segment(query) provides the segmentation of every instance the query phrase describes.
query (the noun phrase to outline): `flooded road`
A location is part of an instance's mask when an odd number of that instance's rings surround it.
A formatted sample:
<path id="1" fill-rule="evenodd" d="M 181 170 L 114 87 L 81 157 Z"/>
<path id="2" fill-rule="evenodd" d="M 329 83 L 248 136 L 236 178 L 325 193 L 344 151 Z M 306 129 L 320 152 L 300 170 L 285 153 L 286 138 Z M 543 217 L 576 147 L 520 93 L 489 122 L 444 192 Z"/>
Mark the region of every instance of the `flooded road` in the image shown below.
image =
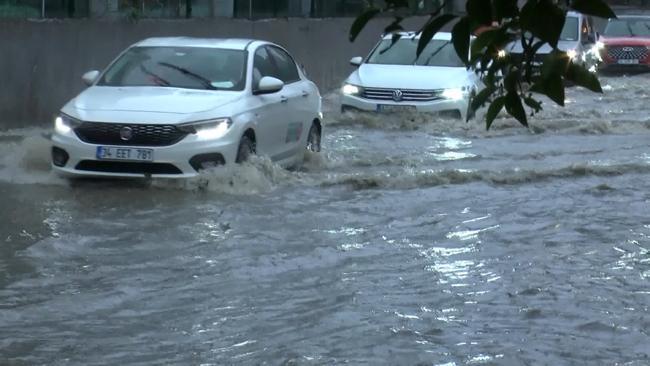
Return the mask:
<path id="1" fill-rule="evenodd" d="M 492 131 L 485 131 L 483 121 L 462 122 L 418 116 L 368 116 L 328 114 L 322 154 L 311 156 L 301 171 L 287 171 L 261 158 L 248 165 L 215 171 L 190 182 L 67 182 L 49 173 L 46 141 L 39 136 L 47 129 L 33 127 L 0 132 L 0 364 L 23 365 L 225 365 L 289 365 L 380 364 L 403 365 L 650 365 L 650 116 L 648 107 L 650 76 L 603 78 L 604 96 L 573 88 L 568 91 L 568 109 L 546 104 L 527 130 L 508 118 L 495 121 Z M 336 111 L 336 97 L 330 97 L 327 106 Z"/>

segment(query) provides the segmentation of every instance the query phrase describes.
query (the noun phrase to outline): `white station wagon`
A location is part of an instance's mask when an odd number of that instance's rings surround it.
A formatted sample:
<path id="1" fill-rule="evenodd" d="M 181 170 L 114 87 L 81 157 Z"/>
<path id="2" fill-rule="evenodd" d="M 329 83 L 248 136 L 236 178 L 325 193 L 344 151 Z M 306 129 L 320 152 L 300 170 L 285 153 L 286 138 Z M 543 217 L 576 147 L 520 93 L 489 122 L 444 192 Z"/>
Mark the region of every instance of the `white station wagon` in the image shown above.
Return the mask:
<path id="1" fill-rule="evenodd" d="M 473 71 L 468 69 L 458 56 L 451 42 L 451 34 L 447 32 L 438 32 L 419 56 L 415 57 L 420 34 L 412 33 L 402 33 L 400 39 L 393 44 L 391 33 L 384 36 L 366 58 L 358 57 L 351 59 L 350 64 L 358 67 L 347 79 L 342 88 L 342 111 L 353 110 L 375 112 L 415 111 L 420 112 L 441 113 L 465 119 L 469 110 L 469 102 L 472 96 L 484 87 L 480 79 Z"/>
<path id="2" fill-rule="evenodd" d="M 265 41 L 234 39 L 150 38 L 128 48 L 102 72 L 92 70 L 82 77 L 89 87 L 65 105 L 56 119 L 52 142 L 52 165 L 56 172 L 76 176 L 163 177 L 168 178 L 196 176 L 202 169 L 245 161 L 252 154 L 264 155 L 285 166 L 301 164 L 306 150 L 319 151 L 321 143 L 321 96 L 315 84 L 307 79 L 290 54 L 280 46 Z"/>

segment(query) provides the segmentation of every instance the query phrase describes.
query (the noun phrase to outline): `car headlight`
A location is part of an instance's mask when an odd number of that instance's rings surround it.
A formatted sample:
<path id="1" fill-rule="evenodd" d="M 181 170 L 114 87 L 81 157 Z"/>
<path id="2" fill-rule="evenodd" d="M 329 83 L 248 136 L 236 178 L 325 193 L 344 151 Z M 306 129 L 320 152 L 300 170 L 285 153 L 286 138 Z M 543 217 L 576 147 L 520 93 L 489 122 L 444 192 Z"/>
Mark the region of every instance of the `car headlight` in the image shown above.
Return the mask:
<path id="1" fill-rule="evenodd" d="M 505 50 L 501 49 L 497 51 L 497 57 L 498 59 L 502 59 L 506 58 L 507 54 L 508 54 Z"/>
<path id="2" fill-rule="evenodd" d="M 55 131 L 60 134 L 67 134 L 71 132 L 75 128 L 81 126 L 81 121 L 78 120 L 65 114 L 61 113 L 60 115 L 55 118 L 54 125 Z"/>
<path id="3" fill-rule="evenodd" d="M 186 132 L 191 133 L 196 135 L 198 139 L 204 140 L 213 139 L 218 139 L 226 135 L 232 124 L 232 120 L 228 118 L 220 118 L 220 119 L 197 121 L 183 124 L 179 126 L 179 129 Z"/>
<path id="4" fill-rule="evenodd" d="M 599 41 L 597 41 L 594 46 L 596 50 L 601 50 L 605 48 L 605 44 L 603 42 Z"/>
<path id="5" fill-rule="evenodd" d="M 571 50 L 567 50 L 566 53 L 570 60 L 575 60 L 577 58 L 578 54 L 576 50 L 574 49 L 569 49 Z"/>
<path id="6" fill-rule="evenodd" d="M 362 92 L 362 88 L 358 86 L 345 83 L 342 88 L 342 93 L 345 95 L 360 95 Z"/>
<path id="7" fill-rule="evenodd" d="M 443 90 L 442 95 L 444 98 L 455 101 L 464 99 L 467 93 L 465 87 L 461 88 L 452 88 Z"/>

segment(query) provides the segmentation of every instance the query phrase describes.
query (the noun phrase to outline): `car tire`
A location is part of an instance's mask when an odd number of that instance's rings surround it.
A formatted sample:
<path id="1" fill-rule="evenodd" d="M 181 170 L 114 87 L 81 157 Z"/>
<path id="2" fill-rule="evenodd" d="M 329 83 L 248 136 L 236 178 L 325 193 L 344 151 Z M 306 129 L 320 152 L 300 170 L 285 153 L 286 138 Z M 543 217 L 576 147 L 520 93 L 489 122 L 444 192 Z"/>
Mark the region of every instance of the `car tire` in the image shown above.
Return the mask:
<path id="1" fill-rule="evenodd" d="M 312 123 L 308 136 L 307 141 L 306 149 L 311 152 L 321 152 L 321 133 L 320 128 L 315 124 L 317 123 Z"/>
<path id="2" fill-rule="evenodd" d="M 236 163 L 240 164 L 249 160 L 251 156 L 255 154 L 255 145 L 248 136 L 243 136 L 240 141 L 239 145 L 236 159 Z"/>

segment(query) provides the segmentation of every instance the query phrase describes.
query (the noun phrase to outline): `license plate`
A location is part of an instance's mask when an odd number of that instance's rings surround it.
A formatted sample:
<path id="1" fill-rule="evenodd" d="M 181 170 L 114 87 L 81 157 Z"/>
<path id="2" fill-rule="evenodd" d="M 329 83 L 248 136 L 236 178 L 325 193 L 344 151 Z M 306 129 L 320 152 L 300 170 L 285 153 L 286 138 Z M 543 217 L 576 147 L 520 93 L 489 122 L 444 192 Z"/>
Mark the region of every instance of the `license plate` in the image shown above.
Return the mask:
<path id="1" fill-rule="evenodd" d="M 97 159 L 102 160 L 117 160 L 140 161 L 153 161 L 153 149 L 138 148 L 126 147 L 120 147 L 98 146 L 96 150 L 96 155 Z"/>
<path id="2" fill-rule="evenodd" d="M 414 106 L 402 105 L 378 105 L 377 107 L 377 111 L 380 112 L 398 112 L 415 111 L 415 107 Z"/>
<path id="3" fill-rule="evenodd" d="M 618 64 L 623 64 L 627 65 L 634 64 L 639 64 L 639 60 L 637 59 L 620 59 L 622 60 L 618 60 Z"/>

